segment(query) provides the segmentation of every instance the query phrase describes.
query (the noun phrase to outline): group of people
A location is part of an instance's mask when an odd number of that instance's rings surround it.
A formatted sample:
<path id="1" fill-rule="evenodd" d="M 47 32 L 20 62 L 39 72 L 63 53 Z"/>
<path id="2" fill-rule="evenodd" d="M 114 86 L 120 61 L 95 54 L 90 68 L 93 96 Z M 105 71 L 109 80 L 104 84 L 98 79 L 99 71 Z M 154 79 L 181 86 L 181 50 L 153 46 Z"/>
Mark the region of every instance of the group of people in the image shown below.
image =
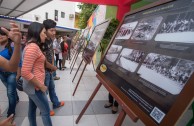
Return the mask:
<path id="1" fill-rule="evenodd" d="M 69 35 L 61 37 L 63 36 L 59 35 L 58 35 L 54 41 L 53 46 L 54 51 L 56 59 L 56 66 L 60 69 L 58 70 L 63 70 L 67 67 L 65 66 L 66 60 L 70 59 L 68 60 L 72 59 L 70 58 L 71 56 L 70 57 L 71 53 L 70 55 L 71 43 L 71 38 L 70 40 Z"/>
<path id="2" fill-rule="evenodd" d="M 50 116 L 52 116 L 56 113 L 52 110 L 65 105 L 64 101 L 59 101 L 55 89 L 54 79 L 53 76 L 56 76 L 56 72 L 57 68 L 54 64 L 54 53 L 53 42 L 55 38 L 56 34 L 56 22 L 50 19 L 48 19 L 43 22 L 43 24 L 36 22 L 31 23 L 28 29 L 27 35 L 22 38 L 22 36 L 18 26 L 14 22 L 10 23 L 12 28 L 8 29 L 1 27 L 0 30 L 0 75 L 0 79 L 7 89 L 8 103 L 7 119 L 0 121 L 0 126 L 14 126 L 13 120 L 14 120 L 16 105 L 19 101 L 19 99 L 16 88 L 16 82 L 21 76 L 23 79 L 23 88 L 24 92 L 28 95 L 29 99 L 28 117 L 30 126 L 37 126 L 36 119 L 36 108 L 39 108 L 42 119 L 44 126 L 52 126 L 52 122 Z M 53 105 L 53 109 L 49 107 L 49 103 L 47 98 L 47 94 L 49 94 L 51 101 Z M 22 41 L 25 39 L 25 42 Z M 64 41 L 63 43 L 65 48 Z"/>

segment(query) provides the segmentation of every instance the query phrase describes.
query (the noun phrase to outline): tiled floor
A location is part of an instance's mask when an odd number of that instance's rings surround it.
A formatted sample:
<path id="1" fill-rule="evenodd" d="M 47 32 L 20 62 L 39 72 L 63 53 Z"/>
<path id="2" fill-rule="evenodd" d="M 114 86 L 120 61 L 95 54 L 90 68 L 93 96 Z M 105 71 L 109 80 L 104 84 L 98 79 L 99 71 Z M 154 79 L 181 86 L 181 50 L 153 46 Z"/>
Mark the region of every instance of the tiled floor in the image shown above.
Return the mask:
<path id="1" fill-rule="evenodd" d="M 57 75 L 62 79 L 55 81 L 57 95 L 60 100 L 65 101 L 65 106 L 54 110 L 56 115 L 51 117 L 52 118 L 53 126 L 113 126 L 119 114 L 111 114 L 111 109 L 106 109 L 103 107 L 108 98 L 108 93 L 106 89 L 102 86 L 98 92 L 90 105 L 78 124 L 75 124 L 75 120 L 76 120 L 80 112 L 84 106 L 99 82 L 97 78 L 92 65 L 88 65 L 85 71 L 77 90 L 74 96 L 72 96 L 75 87 L 82 70 L 83 66 L 80 69 L 74 82 L 72 84 L 72 80 L 76 70 L 80 62 L 79 58 L 77 62 L 71 75 L 69 67 L 70 67 L 69 60 L 66 64 L 67 68 L 63 71 L 57 71 Z M 29 126 L 27 115 L 28 109 L 28 99 L 27 95 L 23 92 L 19 92 L 20 101 L 17 105 L 15 123 L 16 121 L 17 126 Z M 3 118 L 5 118 L 8 105 L 5 87 L 0 83 L 0 105 L 2 112 Z M 180 120 L 177 126 L 185 126 L 188 121 L 192 116 L 192 111 L 189 109 L 183 116 Z M 137 123 L 133 123 L 127 115 L 122 125 L 123 126 L 144 126 L 140 119 Z M 37 109 L 37 120 L 38 126 L 43 126 L 41 118 Z M 50 98 L 49 101 L 51 106 Z"/>

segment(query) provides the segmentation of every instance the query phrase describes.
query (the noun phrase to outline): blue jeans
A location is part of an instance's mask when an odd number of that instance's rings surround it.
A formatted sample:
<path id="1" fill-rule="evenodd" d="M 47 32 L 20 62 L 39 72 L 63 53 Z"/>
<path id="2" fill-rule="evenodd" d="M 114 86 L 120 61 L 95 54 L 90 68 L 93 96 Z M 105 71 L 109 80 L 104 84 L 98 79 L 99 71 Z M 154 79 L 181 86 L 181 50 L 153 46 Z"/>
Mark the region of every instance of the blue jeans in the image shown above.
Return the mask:
<path id="1" fill-rule="evenodd" d="M 0 72 L 0 78 L 2 82 L 5 86 L 7 89 L 7 95 L 9 103 L 9 107 L 7 113 L 7 117 L 11 115 L 11 114 L 15 114 L 16 102 L 16 101 L 20 100 L 19 99 L 16 89 L 16 73 L 8 72 Z"/>
<path id="2" fill-rule="evenodd" d="M 45 73 L 45 84 L 48 88 L 49 94 L 51 101 L 53 104 L 53 108 L 56 108 L 60 106 L 60 103 L 56 94 L 55 90 L 55 86 L 52 73 L 50 73 L 50 72 L 46 70 Z"/>
<path id="3" fill-rule="evenodd" d="M 35 94 L 31 94 L 27 96 L 29 96 L 29 105 L 28 116 L 30 124 L 30 126 L 37 126 L 36 119 L 36 108 L 38 107 L 41 113 L 41 115 L 44 126 L 52 126 L 52 122 L 50 116 L 50 110 L 48 100 L 46 94 L 47 93 L 44 93 L 41 91 L 40 90 L 38 91 L 35 90 Z"/>
<path id="4" fill-rule="evenodd" d="M 53 77 L 56 77 L 57 73 L 56 75 L 56 71 L 53 72 Z M 54 60 L 54 66 L 57 66 L 55 59 Z"/>

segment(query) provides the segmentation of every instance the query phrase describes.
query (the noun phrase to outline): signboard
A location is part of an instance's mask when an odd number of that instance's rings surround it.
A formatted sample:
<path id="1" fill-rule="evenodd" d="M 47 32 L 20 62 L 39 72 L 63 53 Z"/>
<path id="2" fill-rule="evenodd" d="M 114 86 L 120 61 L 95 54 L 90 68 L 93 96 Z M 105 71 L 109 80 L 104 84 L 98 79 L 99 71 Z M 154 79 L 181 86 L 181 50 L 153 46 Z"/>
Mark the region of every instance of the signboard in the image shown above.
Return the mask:
<path id="1" fill-rule="evenodd" d="M 161 0 L 152 5 L 132 13 L 127 14 L 122 21 L 118 30 L 111 42 L 112 43 L 98 67 L 97 72 L 106 81 L 117 86 L 120 90 L 120 91 L 126 95 L 131 103 L 137 105 L 138 109 L 131 108 L 145 124 L 148 122 L 155 125 L 169 126 L 174 125 L 183 112 L 188 106 L 192 100 L 194 95 L 193 89 L 194 75 L 193 76 L 194 68 L 194 0 L 180 0 L 174 1 L 170 0 L 166 1 Z"/>
<path id="2" fill-rule="evenodd" d="M 111 20 L 105 20 L 105 21 L 95 26 L 92 33 L 88 44 L 84 50 L 83 55 L 84 60 L 88 63 L 90 63 L 94 54 L 96 50 L 96 49 L 101 41 L 105 33 L 107 28 L 108 28 L 110 21 Z"/>
<path id="3" fill-rule="evenodd" d="M 76 48 L 77 52 L 80 52 L 85 42 L 90 29 L 91 28 L 88 28 L 84 29 L 84 30 L 81 34 L 76 45 Z"/>

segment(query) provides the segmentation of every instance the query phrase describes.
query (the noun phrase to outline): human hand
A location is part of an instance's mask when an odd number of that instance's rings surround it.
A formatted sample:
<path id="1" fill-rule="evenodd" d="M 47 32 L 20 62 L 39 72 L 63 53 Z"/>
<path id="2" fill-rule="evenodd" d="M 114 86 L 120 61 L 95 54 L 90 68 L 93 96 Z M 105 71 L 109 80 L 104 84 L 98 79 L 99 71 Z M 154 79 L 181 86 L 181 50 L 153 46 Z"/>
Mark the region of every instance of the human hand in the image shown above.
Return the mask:
<path id="1" fill-rule="evenodd" d="M 57 67 L 55 66 L 53 66 L 52 71 L 56 71 L 57 69 Z"/>
<path id="2" fill-rule="evenodd" d="M 47 86 L 44 85 L 40 87 L 40 89 L 44 94 L 47 90 Z"/>
<path id="3" fill-rule="evenodd" d="M 11 115 L 6 119 L 5 119 L 0 122 L 0 126 L 16 126 L 15 122 L 13 123 L 12 123 L 14 115 L 13 114 Z"/>
<path id="4" fill-rule="evenodd" d="M 11 27 L 10 31 L 9 31 L 6 29 L 2 27 L 1 28 L 2 31 L 6 33 L 9 38 L 15 43 L 13 44 L 20 44 L 21 42 L 21 40 L 22 36 L 18 26 L 17 26 L 15 22 L 12 22 L 10 23 Z"/>

